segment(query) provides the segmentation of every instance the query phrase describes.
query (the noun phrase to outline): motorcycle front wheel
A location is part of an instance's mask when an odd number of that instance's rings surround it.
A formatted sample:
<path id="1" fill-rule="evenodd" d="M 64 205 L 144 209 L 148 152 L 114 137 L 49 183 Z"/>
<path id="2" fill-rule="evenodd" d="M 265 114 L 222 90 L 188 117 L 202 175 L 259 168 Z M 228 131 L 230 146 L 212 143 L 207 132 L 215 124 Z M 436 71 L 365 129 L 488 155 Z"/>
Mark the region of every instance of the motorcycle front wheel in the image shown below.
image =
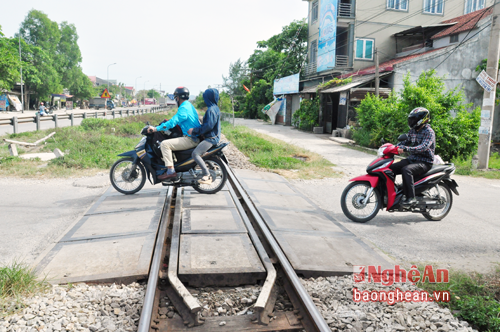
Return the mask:
<path id="1" fill-rule="evenodd" d="M 228 174 L 224 164 L 219 157 L 210 157 L 205 159 L 205 163 L 212 176 L 215 174 L 215 178 L 212 178 L 213 181 L 211 184 L 199 184 L 197 181 L 193 188 L 197 191 L 201 193 L 208 194 L 214 194 L 221 190 L 224 186 L 228 178 Z M 196 166 L 196 171 L 200 170 L 199 166 Z"/>
<path id="2" fill-rule="evenodd" d="M 146 180 L 146 171 L 142 163 L 140 163 L 134 166 L 133 158 L 129 157 L 120 159 L 113 164 L 110 170 L 110 179 L 111 183 L 116 190 L 121 193 L 127 195 L 134 194 L 142 189 L 145 184 Z"/>
<path id="3" fill-rule="evenodd" d="M 343 212 L 346 216 L 346 217 L 355 222 L 364 223 L 374 218 L 378 213 L 381 207 L 381 199 L 380 194 L 377 189 L 373 190 L 365 205 L 364 199 L 365 200 L 367 194 L 371 187 L 368 182 L 351 182 L 344 190 L 341 197 L 341 205 Z"/>

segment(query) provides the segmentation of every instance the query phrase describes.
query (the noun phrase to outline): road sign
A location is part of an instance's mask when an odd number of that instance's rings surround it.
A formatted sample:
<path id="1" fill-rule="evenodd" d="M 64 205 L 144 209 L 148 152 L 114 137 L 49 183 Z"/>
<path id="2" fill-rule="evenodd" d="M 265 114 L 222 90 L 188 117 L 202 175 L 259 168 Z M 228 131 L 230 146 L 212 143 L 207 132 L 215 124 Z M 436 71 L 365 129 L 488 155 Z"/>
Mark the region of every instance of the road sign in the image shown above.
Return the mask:
<path id="1" fill-rule="evenodd" d="M 107 88 L 106 88 L 103 92 L 101 96 L 101 98 L 111 98 Z"/>

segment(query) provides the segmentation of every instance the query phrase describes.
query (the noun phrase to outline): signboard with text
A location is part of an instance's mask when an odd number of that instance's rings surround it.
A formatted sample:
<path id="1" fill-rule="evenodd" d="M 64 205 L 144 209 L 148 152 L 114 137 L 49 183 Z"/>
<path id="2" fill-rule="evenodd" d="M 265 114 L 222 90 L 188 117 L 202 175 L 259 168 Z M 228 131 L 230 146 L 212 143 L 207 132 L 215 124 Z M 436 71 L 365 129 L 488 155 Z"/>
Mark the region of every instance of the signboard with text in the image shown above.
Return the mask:
<path id="1" fill-rule="evenodd" d="M 73 110 L 73 101 L 66 101 L 66 110 Z"/>
<path id="2" fill-rule="evenodd" d="M 297 74 L 285 77 L 284 77 L 280 79 L 274 80 L 274 89 L 273 94 L 276 95 L 291 94 L 300 92 L 299 91 L 299 86 L 300 74 Z"/>
<path id="3" fill-rule="evenodd" d="M 493 91 L 497 83 L 495 79 L 490 76 L 483 70 L 477 77 L 476 80 L 481 86 L 483 89 L 489 92 Z"/>
<path id="4" fill-rule="evenodd" d="M 320 6 L 319 40 L 318 43 L 317 72 L 324 71 L 335 67 L 336 47 L 337 16 L 338 0 L 322 0 Z"/>

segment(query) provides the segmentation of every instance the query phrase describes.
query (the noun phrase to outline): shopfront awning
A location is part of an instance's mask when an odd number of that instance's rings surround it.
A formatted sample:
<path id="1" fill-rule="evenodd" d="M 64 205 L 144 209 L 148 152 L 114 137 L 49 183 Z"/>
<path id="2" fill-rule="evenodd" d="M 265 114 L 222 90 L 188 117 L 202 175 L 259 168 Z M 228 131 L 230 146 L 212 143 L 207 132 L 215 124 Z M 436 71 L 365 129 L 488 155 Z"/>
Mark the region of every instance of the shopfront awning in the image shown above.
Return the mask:
<path id="1" fill-rule="evenodd" d="M 320 91 L 320 93 L 334 93 L 348 90 L 352 88 L 356 87 L 374 80 L 375 78 L 375 74 L 368 74 L 370 75 L 358 76 L 353 76 L 352 82 L 345 85 L 337 86 L 331 88 L 325 89 Z M 384 73 L 378 74 L 380 78 L 384 77 L 392 73 L 393 72 L 386 72 Z"/>
<path id="2" fill-rule="evenodd" d="M 317 93 L 317 91 L 316 90 L 318 85 L 313 86 L 309 87 L 303 89 L 303 90 L 300 91 L 300 93 Z"/>
<path id="3" fill-rule="evenodd" d="M 73 95 L 63 94 L 52 94 L 52 97 L 58 98 L 65 99 L 73 97 Z"/>

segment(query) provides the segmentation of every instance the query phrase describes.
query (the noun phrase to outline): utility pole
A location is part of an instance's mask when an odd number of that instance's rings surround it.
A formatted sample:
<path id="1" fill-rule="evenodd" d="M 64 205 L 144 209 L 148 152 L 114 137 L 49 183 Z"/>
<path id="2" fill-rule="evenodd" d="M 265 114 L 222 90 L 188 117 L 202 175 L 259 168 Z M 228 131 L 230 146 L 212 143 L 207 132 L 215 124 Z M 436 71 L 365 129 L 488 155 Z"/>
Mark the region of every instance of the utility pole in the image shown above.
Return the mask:
<path id="1" fill-rule="evenodd" d="M 374 59 L 375 61 L 375 95 L 378 96 L 379 96 L 379 85 L 380 81 L 379 76 L 379 65 L 378 52 L 376 47 L 375 49 Z"/>
<path id="2" fill-rule="evenodd" d="M 496 89 L 496 83 L 495 86 L 491 92 L 485 90 L 483 94 L 483 101 L 481 115 L 481 130 L 479 134 L 478 157 L 478 169 L 487 169 L 488 167 L 490 150 L 491 134 L 494 114 Z M 494 4 L 488 52 L 487 66 L 486 73 L 496 81 L 498 80 L 498 67 L 500 52 L 500 1 L 496 0 Z"/>
<path id="3" fill-rule="evenodd" d="M 19 35 L 19 50 L 20 64 L 20 68 L 21 86 L 21 97 L 22 109 L 22 113 L 24 113 L 24 92 L 23 87 L 22 70 L 22 60 L 21 53 L 20 34 Z"/>

